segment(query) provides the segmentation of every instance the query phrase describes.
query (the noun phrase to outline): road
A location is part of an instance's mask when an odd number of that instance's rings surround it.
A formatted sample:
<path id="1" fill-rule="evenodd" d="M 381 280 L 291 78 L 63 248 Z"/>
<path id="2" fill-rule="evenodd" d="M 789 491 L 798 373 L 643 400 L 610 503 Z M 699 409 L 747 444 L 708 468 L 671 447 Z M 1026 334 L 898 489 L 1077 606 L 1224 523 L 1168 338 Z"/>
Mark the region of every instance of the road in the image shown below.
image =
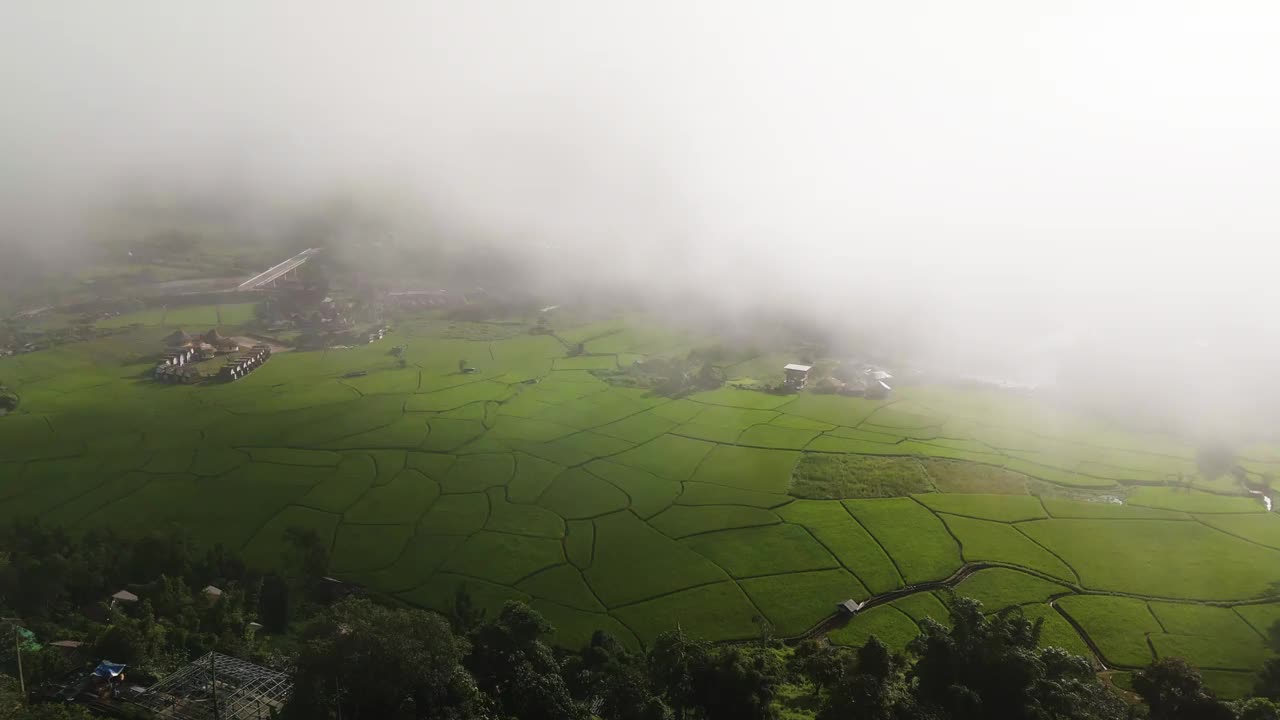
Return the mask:
<path id="1" fill-rule="evenodd" d="M 288 259 L 283 261 L 252 277 L 238 286 L 236 290 L 251 290 L 272 282 L 303 265 L 312 257 L 320 252 L 320 248 L 309 248 Z"/>

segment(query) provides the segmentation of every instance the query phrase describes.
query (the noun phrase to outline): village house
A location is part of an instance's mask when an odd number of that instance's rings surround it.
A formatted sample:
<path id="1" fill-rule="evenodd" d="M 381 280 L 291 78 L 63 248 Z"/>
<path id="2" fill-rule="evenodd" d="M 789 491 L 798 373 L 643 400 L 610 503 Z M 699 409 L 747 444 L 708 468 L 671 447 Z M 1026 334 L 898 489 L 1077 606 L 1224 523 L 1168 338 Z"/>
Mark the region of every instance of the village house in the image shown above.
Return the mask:
<path id="1" fill-rule="evenodd" d="M 812 369 L 811 365 L 795 364 L 784 365 L 785 383 L 786 387 L 795 390 L 803 389 L 807 385 L 809 373 Z"/>
<path id="2" fill-rule="evenodd" d="M 892 375 L 886 371 L 875 368 L 868 368 L 865 370 L 866 380 L 866 396 L 873 398 L 882 398 L 886 397 L 891 393 L 893 389 L 888 381 L 894 379 Z"/>
<path id="3" fill-rule="evenodd" d="M 226 362 L 220 372 L 220 376 L 226 380 L 233 381 L 240 379 L 267 361 L 272 353 L 270 347 L 264 344 L 259 344 L 253 346 L 248 352 Z"/>

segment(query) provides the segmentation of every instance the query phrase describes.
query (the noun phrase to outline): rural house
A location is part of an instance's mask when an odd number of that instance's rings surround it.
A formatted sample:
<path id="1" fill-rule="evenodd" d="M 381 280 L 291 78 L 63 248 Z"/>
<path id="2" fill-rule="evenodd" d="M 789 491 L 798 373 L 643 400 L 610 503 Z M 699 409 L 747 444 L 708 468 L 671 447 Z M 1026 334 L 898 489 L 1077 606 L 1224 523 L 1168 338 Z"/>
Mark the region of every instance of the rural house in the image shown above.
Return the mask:
<path id="1" fill-rule="evenodd" d="M 865 373 L 867 380 L 866 384 L 867 388 L 866 395 L 869 397 L 876 397 L 881 398 L 886 397 L 892 392 L 892 388 L 887 381 L 894 379 L 891 374 L 883 370 L 875 368 L 866 368 Z"/>
<path id="2" fill-rule="evenodd" d="M 785 384 L 789 388 L 795 390 L 803 389 L 807 383 L 809 373 L 813 366 L 800 364 L 788 364 L 784 366 Z"/>
<path id="3" fill-rule="evenodd" d="M 232 381 L 238 380 L 264 363 L 269 359 L 271 352 L 269 345 L 259 344 L 254 346 L 248 352 L 226 362 L 220 372 L 220 376 L 227 380 Z"/>

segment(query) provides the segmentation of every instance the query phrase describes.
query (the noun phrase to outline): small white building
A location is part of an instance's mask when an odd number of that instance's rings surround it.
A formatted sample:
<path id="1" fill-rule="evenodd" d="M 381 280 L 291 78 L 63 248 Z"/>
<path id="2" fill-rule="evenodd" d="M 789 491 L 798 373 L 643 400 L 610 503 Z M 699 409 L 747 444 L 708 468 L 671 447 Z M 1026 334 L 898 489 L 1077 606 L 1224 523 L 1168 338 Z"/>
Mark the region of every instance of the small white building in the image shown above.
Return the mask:
<path id="1" fill-rule="evenodd" d="M 809 373 L 813 366 L 800 364 L 788 364 L 784 366 L 785 384 L 790 388 L 797 390 L 804 388 L 807 383 Z"/>
<path id="2" fill-rule="evenodd" d="M 886 397 L 894 390 L 888 381 L 893 379 L 892 375 L 886 371 L 874 368 L 868 368 L 865 372 L 867 380 L 867 395 L 870 397 Z"/>

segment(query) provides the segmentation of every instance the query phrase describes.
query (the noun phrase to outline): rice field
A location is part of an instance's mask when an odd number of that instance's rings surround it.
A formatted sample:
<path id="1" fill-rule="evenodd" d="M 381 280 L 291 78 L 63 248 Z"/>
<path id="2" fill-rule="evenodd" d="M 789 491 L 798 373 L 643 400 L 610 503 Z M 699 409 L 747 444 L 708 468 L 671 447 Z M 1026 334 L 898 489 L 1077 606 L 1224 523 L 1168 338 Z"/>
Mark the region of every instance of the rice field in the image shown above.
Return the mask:
<path id="1" fill-rule="evenodd" d="M 1014 607 L 1042 623 L 1042 639 L 1129 669 L 1166 655 L 1185 657 L 1232 683 L 1256 671 L 1268 653 L 1261 639 L 1280 616 L 1280 518 L 1219 479 L 1166 482 L 1163 477 L 1194 471 L 1195 449 L 1170 438 L 1141 435 L 1048 411 L 1028 399 L 986 391 L 914 386 L 887 402 L 817 394 L 775 395 L 729 387 L 673 399 L 608 384 L 592 373 L 649 355 L 689 349 L 691 340 L 624 324 L 580 329 L 588 354 L 572 357 L 552 338 L 507 333 L 473 340 L 415 325 L 390 340 L 408 343 L 407 368 L 394 367 L 384 344 L 323 353 L 282 353 L 240 383 L 208 386 L 158 386 L 140 379 L 159 349 L 160 326 L 241 323 L 253 309 L 212 305 L 113 319 L 145 327 L 52 351 L 0 360 L 0 377 L 24 397 L 20 412 L 0 419 L 0 520 L 32 516 L 76 530 L 109 527 L 125 534 L 180 524 L 201 540 L 236 548 L 255 566 L 288 570 L 295 561 L 285 535 L 290 528 L 310 528 L 331 545 L 333 573 L 423 607 L 445 610 L 459 585 L 489 609 L 512 597 L 529 601 L 558 627 L 557 641 L 574 647 L 600 627 L 636 646 L 677 625 L 716 641 L 803 634 L 823 624 L 839 602 L 907 589 L 909 593 L 832 627 L 831 641 L 856 645 L 873 633 L 901 650 L 926 616 L 945 623 L 950 593 L 975 597 L 991 612 Z M 475 373 L 457 373 L 458 358 L 467 358 Z"/>

